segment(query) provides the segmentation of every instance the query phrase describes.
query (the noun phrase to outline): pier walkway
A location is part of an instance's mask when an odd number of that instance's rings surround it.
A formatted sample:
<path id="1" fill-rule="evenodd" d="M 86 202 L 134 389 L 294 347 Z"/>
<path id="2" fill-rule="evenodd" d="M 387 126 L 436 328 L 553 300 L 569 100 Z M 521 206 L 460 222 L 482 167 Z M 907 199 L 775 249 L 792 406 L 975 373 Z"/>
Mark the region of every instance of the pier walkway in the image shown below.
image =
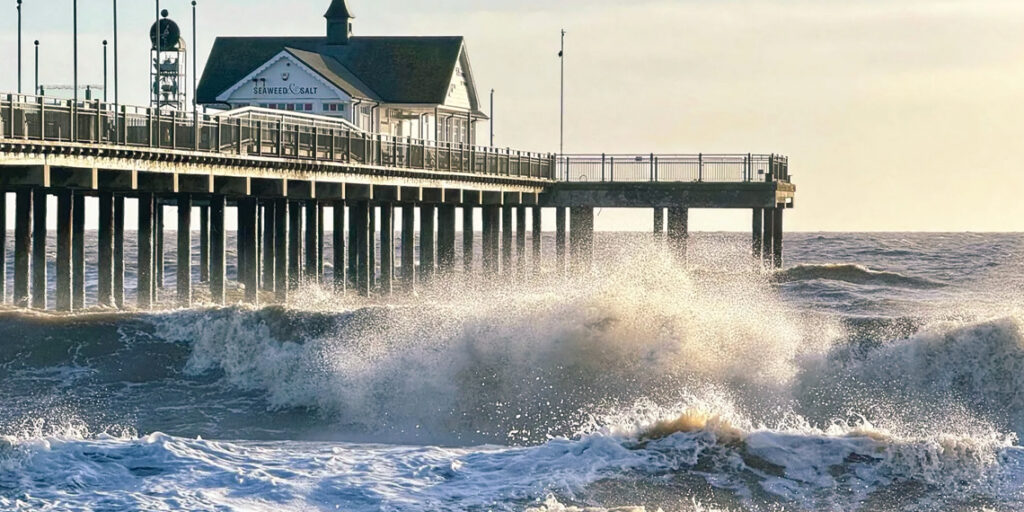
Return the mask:
<path id="1" fill-rule="evenodd" d="M 541 220 L 544 209 L 554 209 L 556 225 L 555 269 L 586 269 L 592 262 L 594 208 L 653 208 L 656 232 L 665 232 L 681 256 L 685 255 L 689 208 L 743 208 L 752 210 L 752 255 L 768 266 L 782 266 L 783 210 L 792 207 L 795 193 L 785 157 L 774 155 L 557 155 L 393 137 L 363 132 L 343 121 L 294 113 L 250 108 L 216 114 L 167 113 L 153 109 L 21 95 L 0 94 L 0 222 L 5 222 L 7 192 L 16 194 L 14 300 L 18 306 L 67 311 L 85 308 L 85 196 L 98 199 L 98 304 L 124 308 L 124 200 L 138 201 L 137 308 L 150 308 L 163 286 L 164 207 L 176 208 L 178 251 L 175 294 L 183 307 L 192 304 L 192 210 L 199 210 L 199 274 L 215 303 L 225 303 L 226 275 L 225 211 L 235 207 L 238 221 L 237 274 L 248 302 L 257 303 L 260 288 L 282 303 L 301 282 L 324 282 L 324 215 L 329 212 L 337 229 L 333 233 L 333 283 L 338 291 L 390 294 L 396 287 L 411 291 L 418 280 L 431 280 L 437 273 L 482 271 L 485 276 L 526 274 L 528 230 L 535 266 L 541 265 Z M 48 194 L 57 197 L 56 304 L 47 304 L 46 237 Z M 483 220 L 482 261 L 475 263 L 473 230 L 463 231 L 461 263 L 456 256 L 456 212 L 466 227 L 479 212 Z M 0 250 L 0 297 L 7 298 L 5 254 Z M 396 223 L 401 241 L 396 255 Z"/>

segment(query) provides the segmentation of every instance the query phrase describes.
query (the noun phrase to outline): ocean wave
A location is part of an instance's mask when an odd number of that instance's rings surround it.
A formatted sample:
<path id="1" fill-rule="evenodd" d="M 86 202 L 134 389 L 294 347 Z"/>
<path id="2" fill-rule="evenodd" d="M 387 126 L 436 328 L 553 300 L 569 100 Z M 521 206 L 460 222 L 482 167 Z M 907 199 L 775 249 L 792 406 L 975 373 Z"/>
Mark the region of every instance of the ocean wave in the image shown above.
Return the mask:
<path id="1" fill-rule="evenodd" d="M 919 289 L 934 289 L 944 287 L 943 283 L 920 277 L 907 276 L 899 273 L 873 270 L 861 265 L 851 264 L 800 264 L 774 273 L 772 279 L 776 282 L 783 283 L 816 280 L 827 280 L 848 282 L 853 284 L 886 286 Z"/>

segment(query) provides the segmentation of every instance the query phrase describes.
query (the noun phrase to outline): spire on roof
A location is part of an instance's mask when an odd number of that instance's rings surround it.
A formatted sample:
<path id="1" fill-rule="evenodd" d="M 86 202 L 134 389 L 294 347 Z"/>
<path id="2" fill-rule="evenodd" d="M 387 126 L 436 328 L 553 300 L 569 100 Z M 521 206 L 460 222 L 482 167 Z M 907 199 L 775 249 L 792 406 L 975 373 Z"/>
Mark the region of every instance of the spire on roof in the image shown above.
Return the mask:
<path id="1" fill-rule="evenodd" d="M 327 20 L 327 40 L 328 44 L 337 45 L 347 45 L 352 35 L 352 24 L 350 20 L 353 18 L 345 0 L 333 0 L 325 16 Z"/>
<path id="2" fill-rule="evenodd" d="M 331 5 L 325 15 L 328 20 L 337 19 L 347 20 L 354 17 L 348 7 L 346 0 L 333 0 Z"/>

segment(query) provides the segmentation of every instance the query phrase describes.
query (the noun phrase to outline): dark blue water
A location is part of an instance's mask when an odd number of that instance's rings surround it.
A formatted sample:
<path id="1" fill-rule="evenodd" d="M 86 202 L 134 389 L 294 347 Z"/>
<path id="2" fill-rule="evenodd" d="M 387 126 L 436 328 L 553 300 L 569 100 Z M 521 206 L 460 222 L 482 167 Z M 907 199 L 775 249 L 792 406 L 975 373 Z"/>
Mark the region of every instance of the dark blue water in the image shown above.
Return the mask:
<path id="1" fill-rule="evenodd" d="M 545 266 L 536 277 L 490 282 L 458 277 L 421 286 L 415 297 L 360 299 L 307 285 L 289 307 L 204 307 L 148 313 L 86 312 L 70 315 L 7 310 L 0 319 L 0 508 L 16 510 L 570 510 L 642 507 L 649 510 L 1018 510 L 1024 507 L 1024 453 L 1016 440 L 1024 428 L 1024 317 L 1021 313 L 1024 236 L 1015 234 L 788 234 L 786 269 L 769 273 L 754 270 L 745 236 L 697 234 L 683 265 L 647 234 L 599 234 L 595 272 L 564 279 Z M 167 241 L 167 299 L 173 300 L 173 233 Z M 132 289 L 134 268 L 130 245 L 126 281 Z M 89 275 L 89 302 L 94 301 L 94 277 Z"/>

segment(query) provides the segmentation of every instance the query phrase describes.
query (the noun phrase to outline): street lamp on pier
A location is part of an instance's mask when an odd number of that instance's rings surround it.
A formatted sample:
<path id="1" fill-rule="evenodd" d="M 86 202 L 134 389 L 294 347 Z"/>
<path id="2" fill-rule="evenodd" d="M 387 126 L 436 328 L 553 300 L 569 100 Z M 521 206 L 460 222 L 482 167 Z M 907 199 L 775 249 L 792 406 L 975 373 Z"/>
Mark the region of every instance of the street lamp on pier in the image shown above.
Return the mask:
<path id="1" fill-rule="evenodd" d="M 22 94 L 22 19 L 21 12 L 22 0 L 17 0 L 17 17 L 18 33 L 17 50 L 18 54 L 17 58 L 18 74 L 18 93 Z"/>
<path id="2" fill-rule="evenodd" d="M 104 39 L 102 43 L 103 47 L 103 100 L 105 104 L 108 99 L 108 95 L 107 91 L 108 87 L 108 64 L 107 53 L 108 41 Z"/>
<path id="3" fill-rule="evenodd" d="M 39 47 L 40 43 L 38 39 L 34 41 L 35 51 L 35 74 L 35 85 L 34 94 L 43 95 L 40 90 L 39 79 Z"/>

